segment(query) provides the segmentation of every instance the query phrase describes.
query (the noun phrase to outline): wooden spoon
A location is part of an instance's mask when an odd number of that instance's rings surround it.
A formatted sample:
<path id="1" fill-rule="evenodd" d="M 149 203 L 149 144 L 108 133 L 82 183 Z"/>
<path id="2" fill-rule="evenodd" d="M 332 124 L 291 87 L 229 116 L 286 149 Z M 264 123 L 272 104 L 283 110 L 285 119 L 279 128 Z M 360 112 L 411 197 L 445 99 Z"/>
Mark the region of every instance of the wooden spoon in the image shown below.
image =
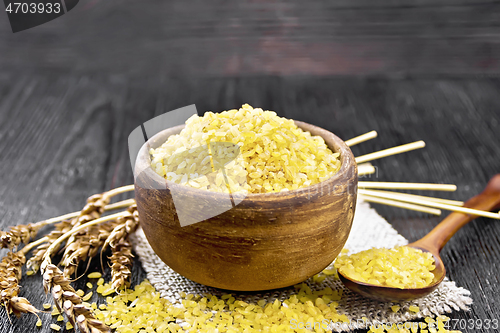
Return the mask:
<path id="1" fill-rule="evenodd" d="M 447 274 L 442 260 L 439 254 L 441 250 L 451 237 L 462 227 L 469 222 L 478 216 L 454 212 L 448 216 L 423 238 L 407 245 L 432 254 L 434 258 L 436 268 L 432 271 L 435 277 L 430 285 L 422 288 L 403 289 L 397 288 L 373 285 L 353 280 L 339 272 L 339 277 L 346 287 L 364 296 L 383 301 L 396 301 L 416 299 L 424 296 L 435 290 Z M 496 174 L 488 183 L 483 192 L 467 201 L 463 206 L 467 207 L 487 211 L 500 208 L 500 174 Z"/>

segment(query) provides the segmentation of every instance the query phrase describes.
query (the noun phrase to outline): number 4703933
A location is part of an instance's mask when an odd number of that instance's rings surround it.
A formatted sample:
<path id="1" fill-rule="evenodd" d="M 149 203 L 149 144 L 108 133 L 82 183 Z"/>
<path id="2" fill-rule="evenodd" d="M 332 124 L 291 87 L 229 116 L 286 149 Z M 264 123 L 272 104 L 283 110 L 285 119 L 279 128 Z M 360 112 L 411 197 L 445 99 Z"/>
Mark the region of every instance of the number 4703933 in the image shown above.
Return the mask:
<path id="1" fill-rule="evenodd" d="M 56 2 L 54 3 L 32 3 L 21 2 L 17 3 L 9 3 L 6 8 L 6 12 L 10 13 L 19 14 L 33 14 L 37 13 L 40 14 L 45 13 L 49 14 L 53 13 L 57 14 L 61 12 L 62 8 L 61 7 L 61 3 Z"/>
<path id="2" fill-rule="evenodd" d="M 477 329 L 494 330 L 496 331 L 499 327 L 499 320 L 497 319 L 450 319 L 444 323 L 444 328 L 449 330 L 468 329 L 472 329 L 470 330 Z"/>

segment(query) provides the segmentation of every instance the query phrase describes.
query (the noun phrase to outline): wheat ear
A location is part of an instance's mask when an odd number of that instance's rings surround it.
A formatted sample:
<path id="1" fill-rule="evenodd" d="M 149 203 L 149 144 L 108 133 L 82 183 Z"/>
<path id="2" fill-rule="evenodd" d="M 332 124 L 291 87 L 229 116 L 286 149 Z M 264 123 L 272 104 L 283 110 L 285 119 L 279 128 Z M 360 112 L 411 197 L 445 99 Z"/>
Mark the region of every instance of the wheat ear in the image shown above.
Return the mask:
<path id="1" fill-rule="evenodd" d="M 78 236 L 73 243 L 69 244 L 66 248 L 61 261 L 61 265 L 64 266 L 64 274 L 68 277 L 72 275 L 76 270 L 79 263 L 95 256 L 98 254 L 99 250 L 103 245 L 105 241 L 109 236 L 112 230 L 116 227 L 117 223 L 116 221 L 109 221 L 111 222 L 104 223 L 98 226 L 93 226 L 86 229 L 84 234 Z"/>
<path id="2" fill-rule="evenodd" d="M 73 326 L 77 326 L 82 333 L 107 333 L 111 332 L 110 328 L 102 322 L 96 319 L 93 314 L 92 310 L 84 305 L 81 298 L 76 293 L 70 282 L 59 268 L 52 264 L 50 264 L 44 267 L 43 280 L 43 286 L 46 293 L 51 292 L 55 304 L 60 312 L 64 312 Z"/>
<path id="3" fill-rule="evenodd" d="M 29 312 L 35 314 L 40 311 L 34 307 L 26 298 L 18 296 L 20 290 L 19 281 L 22 275 L 22 267 L 26 261 L 25 257 L 23 252 L 8 252 L 7 254 L 0 263 L 0 302 L 6 309 L 8 313 L 13 313 L 18 317 L 23 313 Z"/>

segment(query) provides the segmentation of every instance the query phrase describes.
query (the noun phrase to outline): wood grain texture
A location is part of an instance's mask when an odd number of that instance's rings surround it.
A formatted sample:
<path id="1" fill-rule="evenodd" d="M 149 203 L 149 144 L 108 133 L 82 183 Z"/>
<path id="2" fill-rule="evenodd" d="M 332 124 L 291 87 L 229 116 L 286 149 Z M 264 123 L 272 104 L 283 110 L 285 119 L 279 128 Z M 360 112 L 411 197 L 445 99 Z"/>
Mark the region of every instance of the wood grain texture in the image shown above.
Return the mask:
<path id="1" fill-rule="evenodd" d="M 155 73 L 159 70 L 179 75 L 236 75 L 273 74 L 361 75 L 378 74 L 398 76 L 412 74 L 457 74 L 500 73 L 500 5 L 498 1 L 448 0 L 436 0 L 403 1 L 383 0 L 289 1 L 270 0 L 264 1 L 230 2 L 225 1 L 197 2 L 149 0 L 142 1 L 124 0 L 82 0 L 70 13 L 36 28 L 13 34 L 6 20 L 0 24 L 1 68 L 68 70 L 84 73 L 110 72 L 136 74 Z"/>
<path id="2" fill-rule="evenodd" d="M 40 220 L 79 209 L 90 194 L 133 182 L 126 142 L 127 135 L 141 123 L 169 110 L 195 103 L 199 111 L 229 109 L 245 103 L 277 111 L 279 115 L 304 121 L 326 128 L 345 140 L 374 129 L 380 133 L 378 138 L 353 147 L 354 155 L 358 155 L 421 139 L 428 143 L 425 149 L 375 161 L 377 180 L 384 181 L 436 182 L 458 184 L 458 192 L 413 192 L 459 200 L 465 200 L 481 192 L 489 178 L 500 171 L 498 136 L 500 128 L 500 80 L 487 78 L 449 79 L 411 79 L 287 77 L 207 78 L 195 80 L 178 79 L 160 73 L 146 77 L 109 74 L 82 75 L 69 73 L 5 70 L 0 73 L 0 227 Z M 453 312 L 450 316 L 457 319 L 499 319 L 497 308 L 499 301 L 500 223 L 481 217 L 465 226 L 452 238 L 441 253 L 450 278 L 471 291 L 474 302 L 470 312 Z M 411 241 L 418 239 L 432 229 L 441 219 L 420 213 L 375 205 L 377 209 L 402 234 Z M 38 309 L 46 299 L 42 292 L 40 276 L 23 277 L 21 296 L 28 297 Z M 35 316 L 25 316 L 20 320 L 12 318 L 12 325 L 0 309 L 0 332 L 32 332 L 36 321 Z M 133 273 L 134 284 L 146 277 L 137 260 Z M 40 332 L 48 333 L 51 315 L 44 315 L 44 325 Z M 85 279 L 79 279 L 74 285 L 85 290 Z M 89 271 L 99 270 L 99 261 L 94 260 Z M 464 332 L 492 332 L 484 329 L 465 329 Z M 93 300 L 104 301 L 93 295 Z"/>

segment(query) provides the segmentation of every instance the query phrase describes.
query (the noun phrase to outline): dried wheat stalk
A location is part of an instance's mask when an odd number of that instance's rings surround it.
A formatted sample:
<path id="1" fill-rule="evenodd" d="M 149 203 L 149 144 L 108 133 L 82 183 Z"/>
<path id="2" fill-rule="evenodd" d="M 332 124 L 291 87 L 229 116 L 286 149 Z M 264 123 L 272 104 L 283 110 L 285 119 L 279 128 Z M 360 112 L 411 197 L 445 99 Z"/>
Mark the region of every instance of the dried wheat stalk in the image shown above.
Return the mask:
<path id="1" fill-rule="evenodd" d="M 102 252 L 109 246 L 113 249 L 121 240 L 126 240 L 130 234 L 134 232 L 139 226 L 139 217 L 136 204 L 132 204 L 127 210 L 125 214 L 121 217 L 117 219 L 117 225 L 106 240 L 103 246 Z"/>
<path id="2" fill-rule="evenodd" d="M 20 245 L 21 243 L 28 244 L 30 240 L 35 238 L 39 229 L 44 225 L 39 223 L 34 224 L 20 225 L 15 226 L 11 226 L 8 232 L 4 231 L 0 231 L 0 248 L 7 248 L 12 249 Z"/>
<path id="3" fill-rule="evenodd" d="M 112 287 L 117 291 L 123 287 L 127 287 L 130 286 L 131 268 L 133 264 L 132 258 L 134 257 L 132 254 L 132 247 L 130 243 L 125 240 L 122 240 L 112 248 L 112 254 L 110 258 L 111 263 L 112 263 L 111 267 L 112 281 Z"/>
<path id="4" fill-rule="evenodd" d="M 65 241 L 68 247 L 83 234 L 86 248 L 85 253 L 74 251 L 68 257 L 68 262 L 76 266 L 79 260 L 84 260 L 90 256 L 95 256 L 117 225 L 118 221 L 105 223 L 123 216 L 123 212 L 100 218 L 110 198 L 115 195 L 133 190 L 133 186 L 125 186 L 89 198 L 86 205 L 77 217 L 74 213 L 36 223 L 11 227 L 8 232 L 0 231 L 0 248 L 7 247 L 11 249 L 23 243 L 27 244 L 20 252 L 9 252 L 0 263 L 0 305 L 4 306 L 8 313 L 13 313 L 17 316 L 27 312 L 36 313 L 40 311 L 32 306 L 26 298 L 18 297 L 20 288 L 19 284 L 22 274 L 22 267 L 26 262 L 25 254 L 35 248 L 35 252 L 28 265 L 35 270 L 41 269 L 46 293 L 50 290 L 60 311 L 64 311 L 73 325 L 77 325 L 82 333 L 93 333 L 110 332 L 110 328 L 93 316 L 92 310 L 84 306 L 81 299 L 70 285 L 69 281 L 59 269 L 51 263 L 51 256 L 58 250 Z M 48 235 L 36 241 L 32 241 L 41 227 L 45 225 L 55 223 L 55 229 Z M 108 206 L 108 210 L 118 208 L 126 201 Z M 62 219 L 74 217 L 71 221 Z M 104 225 L 100 228 L 96 227 L 99 223 Z M 119 223 L 127 222 L 121 219 Z"/>
<path id="5" fill-rule="evenodd" d="M 72 275 L 76 270 L 80 262 L 85 261 L 89 258 L 96 256 L 110 234 L 112 230 L 116 227 L 117 223 L 116 221 L 110 221 L 110 222 L 95 226 L 90 227 L 84 230 L 85 233 L 77 237 L 73 243 L 69 244 L 66 248 L 61 261 L 61 265 L 64 266 L 64 274 L 68 277 Z"/>
<path id="6" fill-rule="evenodd" d="M 52 264 L 43 267 L 43 286 L 46 293 L 51 292 L 55 303 L 60 312 L 64 312 L 73 326 L 78 326 L 78 327 L 82 333 L 96 333 L 111 332 L 110 328 L 102 322 L 95 318 L 91 309 L 84 306 L 82 300 L 75 292 L 74 288 L 70 285 L 70 281 L 66 278 L 61 270 Z"/>
<path id="7" fill-rule="evenodd" d="M 27 263 L 27 267 L 35 271 L 38 271 L 39 267 L 48 248 L 51 244 L 61 236 L 72 229 L 73 221 L 71 220 L 65 220 L 55 224 L 55 230 L 51 231 L 47 236 L 48 240 L 47 242 L 40 245 L 35 249 L 32 256 Z"/>
<path id="8" fill-rule="evenodd" d="M 61 236 L 72 229 L 99 218 L 104 211 L 105 205 L 109 202 L 110 196 L 105 194 L 97 194 L 92 196 L 87 199 L 87 203 L 78 216 L 70 220 L 61 221 L 55 225 L 55 229 L 48 235 L 49 241 L 37 247 L 33 255 L 27 263 L 27 267 L 37 271 L 49 246 Z M 83 230 L 71 236 L 66 245 L 66 250 L 71 249 L 78 249 L 79 244 L 72 245 L 79 236 L 86 234 L 85 230 Z M 58 247 L 54 252 L 58 250 Z M 72 272 L 68 272 L 70 275 Z"/>
<path id="9" fill-rule="evenodd" d="M 105 210 L 104 207 L 108 204 L 110 200 L 110 196 L 105 193 L 93 195 L 87 199 L 87 203 L 81 211 L 79 216 L 75 220 L 74 218 L 73 228 L 76 228 L 84 224 L 96 219 L 100 217 Z M 75 233 L 69 238 L 67 242 L 67 246 L 74 242 L 79 233 Z"/>
<path id="10" fill-rule="evenodd" d="M 50 238 L 48 242 L 40 245 L 34 252 L 33 256 L 28 260 L 27 267 L 32 269 L 37 272 L 47 250 L 51 243 L 67 232 L 89 222 L 99 218 L 102 213 L 106 204 L 109 200 L 110 196 L 105 194 L 92 195 L 87 201 L 87 203 L 78 216 L 70 220 L 61 221 L 55 225 L 55 229 L 47 236 Z M 95 239 L 91 237 L 96 233 L 92 233 L 86 242 L 83 236 L 90 234 L 87 230 L 82 230 L 77 233 L 73 234 L 67 242 L 66 245 L 65 255 L 63 257 L 63 266 L 69 267 L 65 271 L 67 276 L 71 275 L 74 271 L 78 262 L 87 258 L 84 254 L 84 250 L 79 248 L 83 246 L 87 248 L 87 253 L 91 252 L 90 257 L 94 257 L 97 253 Z M 77 250 L 76 257 L 68 258 Z M 69 264 L 74 260 L 81 259 L 73 265 Z M 102 234 L 98 237 L 104 237 Z M 91 244 L 86 243 L 91 241 Z M 98 247 L 102 246 L 101 243 Z M 54 252 L 59 249 L 58 247 Z"/>
<path id="11" fill-rule="evenodd" d="M 0 263 L 0 302 L 6 309 L 8 313 L 13 313 L 18 317 L 23 313 L 35 313 L 39 312 L 25 297 L 18 297 L 19 291 L 20 290 L 19 281 L 22 275 L 22 267 L 26 261 L 24 253 L 20 252 L 8 252 L 7 254 Z"/>
<path id="12" fill-rule="evenodd" d="M 139 224 L 139 217 L 136 204 L 129 206 L 125 215 L 117 219 L 118 226 L 116 226 L 104 243 L 101 253 L 104 252 L 108 245 L 112 248 L 112 254 L 110 258 L 112 265 L 111 264 L 112 276 L 112 286 L 117 291 L 121 288 L 130 285 L 131 269 L 133 262 L 132 247 L 128 240 L 129 235 L 137 229 Z"/>
<path id="13" fill-rule="evenodd" d="M 114 229 L 118 224 L 118 219 L 100 225 L 99 227 L 96 227 L 97 231 L 90 233 L 88 241 L 90 245 L 90 248 L 88 253 L 88 257 L 92 258 L 97 255 L 104 244 L 106 240 Z"/>

